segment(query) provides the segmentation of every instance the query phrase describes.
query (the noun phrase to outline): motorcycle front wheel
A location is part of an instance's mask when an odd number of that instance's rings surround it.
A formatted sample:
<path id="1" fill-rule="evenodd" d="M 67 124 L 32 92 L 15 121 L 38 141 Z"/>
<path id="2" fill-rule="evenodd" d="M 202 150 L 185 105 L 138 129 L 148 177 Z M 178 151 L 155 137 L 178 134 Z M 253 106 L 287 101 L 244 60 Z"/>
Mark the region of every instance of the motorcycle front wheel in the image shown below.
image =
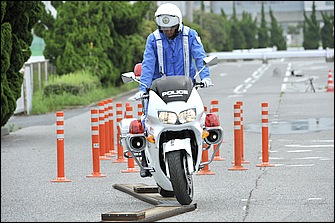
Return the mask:
<path id="1" fill-rule="evenodd" d="M 174 196 L 174 191 L 170 191 L 163 189 L 160 185 L 156 184 L 158 185 L 158 190 L 159 194 L 163 197 L 174 197 L 175 195 Z"/>
<path id="2" fill-rule="evenodd" d="M 175 151 L 173 151 L 166 154 L 168 165 L 169 166 L 170 180 L 171 181 L 175 196 L 179 203 L 183 205 L 187 205 L 191 203 L 193 199 L 194 190 L 193 187 L 193 181 L 192 176 L 188 169 L 187 160 L 185 152 L 183 152 L 179 150 Z"/>

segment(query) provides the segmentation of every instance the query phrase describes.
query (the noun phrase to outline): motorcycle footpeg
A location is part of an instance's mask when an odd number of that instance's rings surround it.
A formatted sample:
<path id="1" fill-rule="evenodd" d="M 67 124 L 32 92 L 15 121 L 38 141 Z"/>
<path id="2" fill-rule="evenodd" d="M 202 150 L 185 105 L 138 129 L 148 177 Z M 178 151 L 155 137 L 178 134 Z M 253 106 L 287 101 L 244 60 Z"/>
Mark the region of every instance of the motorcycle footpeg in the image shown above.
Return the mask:
<path id="1" fill-rule="evenodd" d="M 149 170 L 150 169 L 141 168 L 140 173 L 140 175 L 142 178 L 147 177 L 151 177 L 152 175 Z"/>

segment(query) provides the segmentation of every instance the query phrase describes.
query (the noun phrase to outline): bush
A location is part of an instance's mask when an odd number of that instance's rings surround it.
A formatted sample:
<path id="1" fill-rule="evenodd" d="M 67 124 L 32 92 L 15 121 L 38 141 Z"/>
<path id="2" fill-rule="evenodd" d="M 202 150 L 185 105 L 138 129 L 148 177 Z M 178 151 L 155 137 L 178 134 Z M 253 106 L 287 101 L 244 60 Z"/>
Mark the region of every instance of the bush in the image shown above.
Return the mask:
<path id="1" fill-rule="evenodd" d="M 51 96 L 52 95 L 63 95 L 63 93 L 66 93 L 71 94 L 76 96 L 85 94 L 86 93 L 91 90 L 96 88 L 101 87 L 101 85 L 98 77 L 93 75 L 86 71 L 79 71 L 81 72 L 71 73 L 66 75 L 58 76 L 52 76 L 52 77 L 48 83 L 44 88 L 43 91 L 43 95 L 47 97 Z"/>
<path id="2" fill-rule="evenodd" d="M 98 77 L 89 72 L 76 72 L 76 73 L 60 76 L 51 76 L 48 82 L 43 89 L 37 90 L 33 96 L 31 115 L 35 115 L 58 111 L 67 108 L 73 108 L 79 106 L 85 106 L 110 98 L 123 92 L 123 93 L 135 88 L 138 88 L 138 82 L 124 84 L 119 87 L 115 87 L 111 84 L 104 84 L 107 86 L 103 86 L 98 79 Z"/>
<path id="3" fill-rule="evenodd" d="M 61 83 L 59 84 L 50 84 L 45 87 L 43 91 L 44 95 L 44 96 L 48 97 L 52 95 L 61 95 L 65 92 L 76 96 L 80 94 L 84 94 L 88 90 L 84 88 L 86 87 L 82 85 L 73 85 L 65 83 Z"/>

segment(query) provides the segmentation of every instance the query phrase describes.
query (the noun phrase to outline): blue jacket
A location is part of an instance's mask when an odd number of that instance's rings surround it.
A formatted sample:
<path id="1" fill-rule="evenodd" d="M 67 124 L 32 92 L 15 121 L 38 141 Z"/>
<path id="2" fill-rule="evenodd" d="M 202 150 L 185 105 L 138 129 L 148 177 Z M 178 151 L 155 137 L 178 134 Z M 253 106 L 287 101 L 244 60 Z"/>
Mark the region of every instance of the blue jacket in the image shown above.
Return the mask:
<path id="1" fill-rule="evenodd" d="M 178 75 L 184 75 L 184 67 L 183 44 L 183 36 L 182 32 L 172 40 L 169 40 L 165 34 L 161 32 L 160 35 L 162 39 L 163 49 L 164 72 L 167 76 Z M 152 32 L 147 38 L 146 45 L 143 57 L 142 66 L 142 73 L 140 79 L 140 81 L 150 87 L 152 81 L 156 79 L 161 77 L 159 70 L 156 39 Z M 203 59 L 206 55 L 203 46 L 197 33 L 194 29 L 190 29 L 188 34 L 190 65 L 190 75 L 193 81 L 196 73 L 194 62 L 195 62 L 197 70 L 200 70 L 203 66 Z M 207 67 L 199 74 L 201 80 L 207 77 L 210 78 L 209 68 Z M 146 91 L 145 86 L 140 85 L 140 91 Z M 176 46 L 172 47 L 173 43 Z"/>

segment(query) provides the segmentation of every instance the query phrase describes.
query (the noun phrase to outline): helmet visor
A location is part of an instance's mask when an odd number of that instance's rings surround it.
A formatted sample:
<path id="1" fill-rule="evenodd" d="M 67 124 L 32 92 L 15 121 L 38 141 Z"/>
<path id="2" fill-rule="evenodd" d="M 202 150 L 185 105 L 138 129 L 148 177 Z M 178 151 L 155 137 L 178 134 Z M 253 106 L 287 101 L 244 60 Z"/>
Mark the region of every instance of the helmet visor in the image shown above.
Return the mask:
<path id="1" fill-rule="evenodd" d="M 177 16 L 167 15 L 158 15 L 160 16 L 156 16 L 155 21 L 157 26 L 159 26 L 161 30 L 168 30 L 177 27 L 177 26 L 179 23 L 179 18 Z"/>

